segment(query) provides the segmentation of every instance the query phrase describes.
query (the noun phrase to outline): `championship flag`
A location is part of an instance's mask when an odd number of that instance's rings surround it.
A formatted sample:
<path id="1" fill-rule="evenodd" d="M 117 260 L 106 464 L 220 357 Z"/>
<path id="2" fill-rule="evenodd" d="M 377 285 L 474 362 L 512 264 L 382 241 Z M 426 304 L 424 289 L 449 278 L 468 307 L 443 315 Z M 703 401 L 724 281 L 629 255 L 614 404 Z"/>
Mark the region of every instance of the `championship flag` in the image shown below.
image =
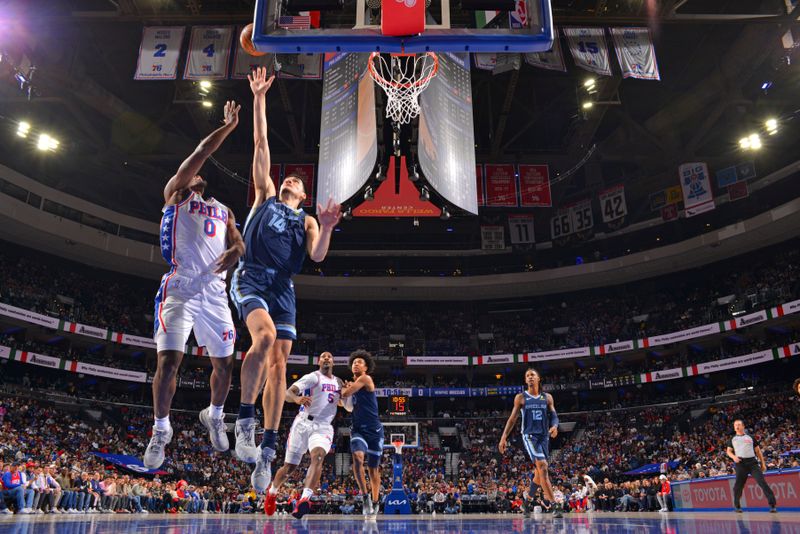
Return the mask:
<path id="1" fill-rule="evenodd" d="M 654 48 L 648 28 L 610 28 L 623 78 L 633 78 L 649 80 L 661 80 L 656 59 Z"/>
<path id="2" fill-rule="evenodd" d="M 685 216 L 688 218 L 714 209 L 715 207 L 713 196 L 710 184 L 708 169 L 706 163 L 701 162 L 683 163 L 679 168 L 680 183 L 683 193 Z"/>
<path id="3" fill-rule="evenodd" d="M 314 206 L 314 184 L 315 168 L 314 164 L 284 164 L 284 179 L 288 176 L 293 175 L 301 179 L 304 184 L 306 192 L 306 199 L 303 204 L 303 207 L 309 207 Z M 325 198 L 322 202 L 328 202 Z"/>
<path id="4" fill-rule="evenodd" d="M 549 179 L 549 169 L 547 165 L 521 165 L 519 167 L 520 194 L 521 200 L 520 205 L 523 207 L 551 207 L 552 203 Z"/>
<path id="5" fill-rule="evenodd" d="M 194 80 L 200 80 L 223 79 L 228 77 L 228 67 L 233 31 L 233 27 L 229 26 L 221 27 L 197 26 L 192 28 L 189 50 L 183 79 Z"/>
<path id="6" fill-rule="evenodd" d="M 177 79 L 177 66 L 185 30 L 185 27 L 144 27 L 142 37 L 134 80 L 158 80 Z"/>
<path id="7" fill-rule="evenodd" d="M 577 66 L 594 73 L 607 76 L 611 76 L 611 72 L 609 58 L 609 54 L 605 38 L 605 33 L 603 28 L 564 28 L 563 31 L 567 38 L 570 50 Z"/>
<path id="8" fill-rule="evenodd" d="M 485 164 L 486 188 L 486 205 L 493 207 L 517 207 L 517 185 L 514 165 L 510 164 Z"/>
<path id="9" fill-rule="evenodd" d="M 537 52 L 524 54 L 525 60 L 529 65 L 536 67 L 563 72 L 567 71 L 558 34 L 554 36 L 552 49 L 546 52 Z"/>

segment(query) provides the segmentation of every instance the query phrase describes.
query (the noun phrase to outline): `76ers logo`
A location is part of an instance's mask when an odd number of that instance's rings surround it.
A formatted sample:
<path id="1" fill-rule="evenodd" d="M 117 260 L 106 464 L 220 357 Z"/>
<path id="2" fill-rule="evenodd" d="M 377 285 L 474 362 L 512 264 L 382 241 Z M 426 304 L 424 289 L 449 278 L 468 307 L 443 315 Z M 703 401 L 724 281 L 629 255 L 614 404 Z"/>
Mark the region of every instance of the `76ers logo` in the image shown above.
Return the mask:
<path id="1" fill-rule="evenodd" d="M 230 329 L 232 330 L 223 331 L 222 334 L 223 341 L 231 341 L 235 340 L 235 330 Z"/>

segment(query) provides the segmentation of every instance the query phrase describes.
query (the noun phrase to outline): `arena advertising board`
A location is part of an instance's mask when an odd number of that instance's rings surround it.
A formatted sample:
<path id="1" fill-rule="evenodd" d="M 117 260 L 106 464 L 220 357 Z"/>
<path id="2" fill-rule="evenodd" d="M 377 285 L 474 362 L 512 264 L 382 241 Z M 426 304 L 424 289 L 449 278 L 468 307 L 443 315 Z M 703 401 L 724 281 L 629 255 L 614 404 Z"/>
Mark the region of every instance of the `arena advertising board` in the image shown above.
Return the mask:
<path id="1" fill-rule="evenodd" d="M 676 511 L 723 510 L 731 510 L 733 506 L 733 488 L 735 480 L 735 476 L 725 476 L 706 479 L 697 479 L 672 482 L 672 492 Z M 765 472 L 765 479 L 774 493 L 781 509 L 792 508 L 800 508 L 800 469 L 791 469 L 778 472 Z M 749 477 L 742 493 L 741 504 L 743 508 L 758 508 L 767 509 L 769 505 L 763 492 L 751 476 Z"/>

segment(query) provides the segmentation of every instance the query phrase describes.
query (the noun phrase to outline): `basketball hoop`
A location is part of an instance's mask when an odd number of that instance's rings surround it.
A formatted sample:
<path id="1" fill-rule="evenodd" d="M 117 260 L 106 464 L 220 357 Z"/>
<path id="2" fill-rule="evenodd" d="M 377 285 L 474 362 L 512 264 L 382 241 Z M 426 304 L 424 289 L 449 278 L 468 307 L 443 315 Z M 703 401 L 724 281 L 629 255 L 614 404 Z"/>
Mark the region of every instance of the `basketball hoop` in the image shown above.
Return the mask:
<path id="1" fill-rule="evenodd" d="M 399 455 L 402 454 L 402 449 L 404 445 L 404 441 L 400 440 L 401 441 L 392 441 L 392 444 L 395 450 L 395 453 Z"/>
<path id="2" fill-rule="evenodd" d="M 386 117 L 400 124 L 407 124 L 420 114 L 419 95 L 429 84 L 438 71 L 438 59 L 435 53 L 429 52 L 418 54 L 408 54 L 396 53 L 390 54 L 388 60 L 378 52 L 373 52 L 370 56 L 368 64 L 370 74 L 387 95 Z"/>

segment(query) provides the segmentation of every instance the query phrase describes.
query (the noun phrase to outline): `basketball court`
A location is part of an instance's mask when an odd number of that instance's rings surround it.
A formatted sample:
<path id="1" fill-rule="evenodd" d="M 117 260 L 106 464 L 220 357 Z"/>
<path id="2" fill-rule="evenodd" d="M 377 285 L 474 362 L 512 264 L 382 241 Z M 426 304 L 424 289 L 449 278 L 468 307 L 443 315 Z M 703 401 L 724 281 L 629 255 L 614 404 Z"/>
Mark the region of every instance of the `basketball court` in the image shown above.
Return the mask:
<path id="1" fill-rule="evenodd" d="M 717 534 L 738 533 L 766 534 L 793 533 L 800 531 L 800 513 L 745 513 L 739 516 L 729 513 L 588 513 L 584 514 L 568 514 L 562 519 L 554 519 L 546 515 L 524 519 L 520 516 L 497 515 L 421 516 L 406 516 L 396 519 L 384 516 L 373 522 L 366 522 L 357 516 L 307 516 L 301 521 L 281 516 L 271 520 L 262 516 L 240 515 L 172 516 L 130 516 L 66 517 L 0 518 L 0 534 L 22 534 L 38 532 L 65 534 L 128 532 L 169 532 L 173 534 L 194 534 L 248 532 L 260 534 L 298 534 L 330 532 L 350 533 L 457 533 L 534 532 L 566 534 L 636 532 L 640 534 L 661 533 Z"/>

